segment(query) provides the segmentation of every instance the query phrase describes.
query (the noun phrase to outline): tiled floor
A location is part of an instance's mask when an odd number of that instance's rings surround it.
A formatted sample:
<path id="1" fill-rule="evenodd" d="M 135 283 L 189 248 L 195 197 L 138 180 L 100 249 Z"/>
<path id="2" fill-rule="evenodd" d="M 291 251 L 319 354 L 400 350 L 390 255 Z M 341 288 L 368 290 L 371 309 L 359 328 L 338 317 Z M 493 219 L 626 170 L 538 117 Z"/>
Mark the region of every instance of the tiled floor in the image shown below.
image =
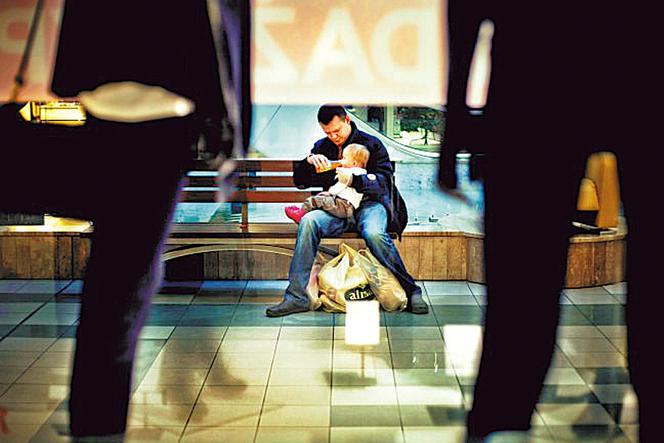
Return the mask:
<path id="1" fill-rule="evenodd" d="M 466 411 L 472 401 L 485 296 L 484 286 L 462 282 L 422 282 L 433 308 L 429 315 L 417 316 L 406 313 L 382 313 L 380 345 L 363 349 L 344 344 L 344 315 L 313 312 L 275 319 L 264 317 L 265 306 L 279 300 L 286 283 L 282 281 L 195 281 L 167 283 L 154 299 L 151 315 L 142 335 L 129 420 L 128 441 L 201 442 L 403 442 L 414 443 L 463 441 Z M 532 441 L 588 441 L 636 442 L 637 427 L 634 395 L 628 379 L 623 308 L 625 284 L 564 292 L 558 348 L 533 420 Z M 6 428 L 0 431 L 0 442 L 65 442 L 67 425 L 66 400 L 81 286 L 79 281 L 38 281 L 0 280 L 0 416 L 5 412 Z M 509 435 L 498 441 L 512 441 Z"/>

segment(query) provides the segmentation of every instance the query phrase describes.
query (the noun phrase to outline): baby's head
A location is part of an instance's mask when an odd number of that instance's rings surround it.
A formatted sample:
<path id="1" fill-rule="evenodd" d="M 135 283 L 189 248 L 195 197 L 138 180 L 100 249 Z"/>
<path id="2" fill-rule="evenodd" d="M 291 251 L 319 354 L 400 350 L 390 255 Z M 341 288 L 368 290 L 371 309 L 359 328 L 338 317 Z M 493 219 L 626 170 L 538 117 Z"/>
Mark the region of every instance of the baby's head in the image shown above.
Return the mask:
<path id="1" fill-rule="evenodd" d="M 365 168 L 369 158 L 369 150 L 364 146 L 356 143 L 352 143 L 345 147 L 343 151 L 342 162 L 343 167 L 354 167 Z"/>

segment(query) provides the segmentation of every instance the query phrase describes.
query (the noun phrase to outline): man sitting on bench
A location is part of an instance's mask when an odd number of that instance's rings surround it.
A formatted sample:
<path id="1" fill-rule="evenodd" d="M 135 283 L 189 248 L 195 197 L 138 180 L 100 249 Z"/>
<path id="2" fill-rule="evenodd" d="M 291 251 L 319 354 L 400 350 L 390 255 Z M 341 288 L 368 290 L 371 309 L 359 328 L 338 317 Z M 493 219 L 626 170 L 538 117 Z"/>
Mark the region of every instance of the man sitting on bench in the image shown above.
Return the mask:
<path id="1" fill-rule="evenodd" d="M 316 142 L 311 152 L 294 170 L 294 182 L 299 187 L 321 186 L 326 190 L 335 183 L 335 174 L 341 181 L 365 195 L 353 218 L 339 218 L 322 211 L 312 211 L 303 216 L 299 224 L 294 254 L 289 268 L 289 284 L 281 303 L 266 309 L 266 316 L 278 317 L 309 310 L 309 300 L 305 291 L 321 238 L 339 236 L 345 232 L 357 230 L 374 256 L 396 276 L 408 297 L 407 310 L 418 315 L 428 313 L 428 306 L 423 299 L 421 289 L 407 271 L 396 247 L 388 232 L 402 233 L 407 223 L 407 212 L 405 204 L 394 183 L 392 165 L 387 151 L 380 140 L 357 129 L 342 106 L 324 105 L 318 110 L 318 122 L 327 136 Z M 366 146 L 370 153 L 365 175 L 338 174 L 333 170 L 321 173 L 315 171 L 325 169 L 330 160 L 341 160 L 344 147 L 354 143 Z"/>

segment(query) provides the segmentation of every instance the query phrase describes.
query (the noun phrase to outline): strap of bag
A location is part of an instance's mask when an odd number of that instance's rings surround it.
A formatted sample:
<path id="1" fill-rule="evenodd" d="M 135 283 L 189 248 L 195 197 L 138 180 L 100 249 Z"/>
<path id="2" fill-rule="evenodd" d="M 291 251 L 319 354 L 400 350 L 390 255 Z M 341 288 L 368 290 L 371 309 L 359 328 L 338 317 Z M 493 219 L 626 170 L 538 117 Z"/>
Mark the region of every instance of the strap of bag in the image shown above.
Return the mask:
<path id="1" fill-rule="evenodd" d="M 38 25 L 43 9 L 44 0 L 37 0 L 28 36 L 17 73 L 14 79 L 14 85 L 8 102 L 16 102 L 20 92 L 24 84 L 24 76 L 28 63 Z"/>

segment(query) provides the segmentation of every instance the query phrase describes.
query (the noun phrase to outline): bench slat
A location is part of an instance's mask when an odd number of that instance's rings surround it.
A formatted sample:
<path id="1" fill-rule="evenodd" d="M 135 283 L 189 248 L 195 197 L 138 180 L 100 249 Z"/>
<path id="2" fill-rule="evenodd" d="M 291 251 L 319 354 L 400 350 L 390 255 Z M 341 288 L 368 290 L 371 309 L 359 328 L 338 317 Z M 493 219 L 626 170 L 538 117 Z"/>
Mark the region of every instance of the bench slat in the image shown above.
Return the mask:
<path id="1" fill-rule="evenodd" d="M 259 187 L 280 187 L 278 188 L 294 187 L 292 176 L 239 176 L 237 182 L 238 188 Z M 185 183 L 186 187 L 216 187 L 216 178 L 212 176 L 196 176 L 194 177 L 188 177 Z"/>
<path id="2" fill-rule="evenodd" d="M 248 191 L 237 191 L 229 198 L 228 202 L 245 203 L 287 203 L 302 202 L 308 197 L 316 194 L 318 191 L 262 191 L 250 190 Z M 206 191 L 184 190 L 180 201 L 185 202 L 215 202 L 215 191 Z"/>

